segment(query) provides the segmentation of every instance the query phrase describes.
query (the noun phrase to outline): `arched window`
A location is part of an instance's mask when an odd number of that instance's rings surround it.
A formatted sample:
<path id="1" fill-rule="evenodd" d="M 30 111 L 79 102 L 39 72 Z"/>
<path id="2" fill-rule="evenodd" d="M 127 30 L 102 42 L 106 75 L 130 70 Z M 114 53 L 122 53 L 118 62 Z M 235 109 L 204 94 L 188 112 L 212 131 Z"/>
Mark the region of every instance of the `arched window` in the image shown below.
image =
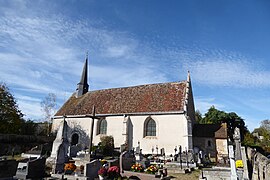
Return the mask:
<path id="1" fill-rule="evenodd" d="M 79 135 L 76 133 L 74 133 L 71 138 L 71 145 L 75 145 L 78 144 L 79 139 Z"/>
<path id="2" fill-rule="evenodd" d="M 211 142 L 212 141 L 208 140 L 208 147 L 209 147 L 213 146 L 211 144 Z"/>
<path id="3" fill-rule="evenodd" d="M 106 134 L 107 132 L 107 121 L 105 119 L 101 119 L 103 120 L 100 120 L 99 125 L 98 134 Z"/>
<path id="4" fill-rule="evenodd" d="M 144 136 L 156 136 L 156 122 L 151 118 L 147 118 L 145 122 Z"/>

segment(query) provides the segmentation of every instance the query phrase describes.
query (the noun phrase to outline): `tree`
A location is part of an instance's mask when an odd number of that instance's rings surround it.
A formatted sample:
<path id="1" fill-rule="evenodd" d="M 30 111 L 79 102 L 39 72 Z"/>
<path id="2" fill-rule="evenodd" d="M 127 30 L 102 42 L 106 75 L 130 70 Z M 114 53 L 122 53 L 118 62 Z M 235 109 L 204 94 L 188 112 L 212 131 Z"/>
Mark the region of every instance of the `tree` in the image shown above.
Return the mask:
<path id="1" fill-rule="evenodd" d="M 57 105 L 56 100 L 56 95 L 53 93 L 49 93 L 45 98 L 45 99 L 41 101 L 40 106 L 41 104 L 41 109 L 44 113 L 45 119 L 44 117 L 45 122 L 49 123 L 48 124 L 47 131 L 48 136 L 50 133 L 51 126 L 52 122 L 51 121 L 52 117 L 54 114 L 56 110 Z"/>
<path id="2" fill-rule="evenodd" d="M 208 110 L 208 112 L 206 112 L 204 118 L 202 120 L 203 124 L 215 124 L 220 123 L 225 119 L 226 113 L 223 111 L 221 111 L 217 109 L 213 106 L 211 106 Z"/>
<path id="3" fill-rule="evenodd" d="M 256 139 L 256 137 L 251 134 L 253 133 L 248 132 L 244 135 L 244 139 L 242 143 L 242 144 L 246 146 L 253 146 L 251 147 L 257 146 L 258 141 L 259 141 L 257 137 Z"/>
<path id="4" fill-rule="evenodd" d="M 257 141 L 256 145 L 262 147 L 263 150 L 269 153 L 270 151 L 270 133 L 269 124 L 269 120 L 265 120 L 261 121 L 261 124 L 259 128 L 254 129 L 253 134 L 256 133 L 257 133 L 259 137 L 262 136 L 263 138 Z"/>
<path id="5" fill-rule="evenodd" d="M 44 117 L 45 121 L 46 121 L 50 122 L 52 117 L 55 112 L 57 104 L 56 103 L 56 95 L 54 93 L 50 93 L 41 101 L 40 105 L 41 103 L 41 110 L 44 112 L 45 118 Z"/>
<path id="6" fill-rule="evenodd" d="M 195 121 L 200 124 L 202 124 L 202 118 L 203 120 L 201 112 L 198 110 L 196 110 L 195 115 Z"/>
<path id="7" fill-rule="evenodd" d="M 9 91 L 8 87 L 4 84 L 2 84 L 4 83 L 0 84 L 0 132 L 3 133 L 21 134 L 21 127 L 24 122 L 23 117 L 23 115 L 19 109 L 15 99 L 13 96 Z"/>
<path id="8" fill-rule="evenodd" d="M 240 130 L 241 134 L 241 138 L 242 140 L 244 139 L 244 135 L 248 132 L 248 130 L 243 119 L 234 112 L 227 113 L 223 111 L 221 111 L 217 109 L 213 106 L 211 106 L 208 111 L 209 112 L 206 112 L 204 117 L 200 120 L 201 124 L 214 124 L 223 123 L 223 122 L 227 123 L 228 133 L 229 136 L 232 141 L 233 139 L 234 130 L 237 126 Z"/>
<path id="9" fill-rule="evenodd" d="M 26 122 L 25 120 L 21 127 L 22 131 L 21 129 L 21 134 L 28 135 L 34 135 L 36 133 L 37 129 L 37 124 L 35 123 L 31 120 L 27 120 Z"/>
<path id="10" fill-rule="evenodd" d="M 268 119 L 264 120 L 260 122 L 260 127 L 261 127 L 267 130 L 268 131 L 270 131 L 270 120 Z"/>
<path id="11" fill-rule="evenodd" d="M 112 155 L 112 154 L 114 150 L 114 138 L 111 136 L 103 136 L 100 138 L 101 142 L 99 144 L 100 147 L 103 152 L 103 155 L 108 156 L 108 155 Z"/>
<path id="12" fill-rule="evenodd" d="M 249 132 L 246 126 L 245 127 L 245 123 L 243 119 L 234 112 L 229 112 L 231 113 L 226 113 L 224 118 L 223 122 L 226 122 L 227 123 L 229 138 L 230 136 L 231 140 L 233 140 L 233 136 L 235 128 L 238 127 L 240 129 L 241 139 L 243 142 L 245 134 L 248 132 Z"/>

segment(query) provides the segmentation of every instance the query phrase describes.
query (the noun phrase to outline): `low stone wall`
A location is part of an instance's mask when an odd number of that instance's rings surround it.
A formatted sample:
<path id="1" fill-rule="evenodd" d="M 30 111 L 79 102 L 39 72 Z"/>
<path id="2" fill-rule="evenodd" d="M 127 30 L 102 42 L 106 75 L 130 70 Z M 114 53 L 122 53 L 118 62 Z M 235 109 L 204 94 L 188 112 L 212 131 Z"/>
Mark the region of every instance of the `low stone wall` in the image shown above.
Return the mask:
<path id="1" fill-rule="evenodd" d="M 216 168 L 208 169 L 206 168 L 202 170 L 202 176 L 204 177 L 200 179 L 215 180 L 230 180 L 231 178 L 230 174 L 231 174 L 230 168 Z"/>
<path id="2" fill-rule="evenodd" d="M 52 141 L 56 138 L 55 137 L 47 136 L 41 136 L 25 135 L 8 134 L 0 134 L 0 143 L 15 143 L 19 144 L 30 143 L 45 143 L 54 142 Z"/>
<path id="3" fill-rule="evenodd" d="M 0 156 L 7 155 L 11 155 L 12 153 L 17 154 L 24 152 L 31 149 L 32 148 L 39 145 L 48 143 L 51 144 L 55 138 L 56 137 L 40 136 L 25 135 L 5 134 L 0 134 Z"/>
<path id="4" fill-rule="evenodd" d="M 258 152 L 254 149 L 247 147 L 247 153 L 248 161 L 250 166 L 249 168 L 250 172 L 249 177 L 250 175 L 250 179 L 255 180 L 264 180 L 269 179 L 270 175 L 270 160 L 266 157 L 260 153 Z"/>

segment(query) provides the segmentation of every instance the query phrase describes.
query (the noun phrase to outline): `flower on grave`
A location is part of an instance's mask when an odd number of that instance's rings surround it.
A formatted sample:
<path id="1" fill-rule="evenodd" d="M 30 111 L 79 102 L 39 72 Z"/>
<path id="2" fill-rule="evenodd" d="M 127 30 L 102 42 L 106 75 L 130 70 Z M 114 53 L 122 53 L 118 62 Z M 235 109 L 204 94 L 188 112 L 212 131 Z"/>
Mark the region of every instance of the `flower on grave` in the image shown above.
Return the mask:
<path id="1" fill-rule="evenodd" d="M 107 163 L 107 160 L 103 159 L 101 160 L 100 161 L 102 165 L 103 165 Z"/>
<path id="2" fill-rule="evenodd" d="M 150 165 L 146 170 L 145 172 L 150 174 L 154 174 L 158 171 L 158 167 L 155 165 Z"/>
<path id="3" fill-rule="evenodd" d="M 80 171 L 83 172 L 84 172 L 84 165 L 80 165 Z"/>
<path id="4" fill-rule="evenodd" d="M 107 169 L 103 167 L 101 167 L 98 172 L 98 176 L 99 174 L 100 176 L 105 177 L 107 174 Z"/>
<path id="5" fill-rule="evenodd" d="M 73 163 L 67 163 L 66 165 L 65 163 L 64 170 L 67 171 L 75 171 L 76 169 L 76 165 Z"/>
<path id="6" fill-rule="evenodd" d="M 110 179 L 111 177 L 111 179 L 120 177 L 120 171 L 118 167 L 116 166 L 111 166 L 108 170 L 107 172 L 109 177 Z"/>
<path id="7" fill-rule="evenodd" d="M 144 171 L 144 167 L 139 163 L 137 163 L 131 166 L 131 171 L 136 172 L 143 172 Z"/>

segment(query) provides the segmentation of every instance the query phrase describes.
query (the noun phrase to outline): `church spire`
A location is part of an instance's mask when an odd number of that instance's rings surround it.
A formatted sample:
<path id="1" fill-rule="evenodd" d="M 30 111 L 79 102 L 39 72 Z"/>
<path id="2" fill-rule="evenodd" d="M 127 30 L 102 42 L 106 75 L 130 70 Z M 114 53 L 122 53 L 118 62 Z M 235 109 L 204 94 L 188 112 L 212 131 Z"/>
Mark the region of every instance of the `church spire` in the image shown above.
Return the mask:
<path id="1" fill-rule="evenodd" d="M 189 84 L 191 80 L 190 77 L 190 71 L 188 70 L 187 81 Z"/>
<path id="2" fill-rule="evenodd" d="M 79 83 L 77 85 L 76 93 L 76 97 L 79 97 L 87 93 L 89 88 L 88 81 L 87 83 L 88 64 L 88 51 L 86 54 L 86 58 L 83 70 L 81 77 L 81 79 Z"/>

